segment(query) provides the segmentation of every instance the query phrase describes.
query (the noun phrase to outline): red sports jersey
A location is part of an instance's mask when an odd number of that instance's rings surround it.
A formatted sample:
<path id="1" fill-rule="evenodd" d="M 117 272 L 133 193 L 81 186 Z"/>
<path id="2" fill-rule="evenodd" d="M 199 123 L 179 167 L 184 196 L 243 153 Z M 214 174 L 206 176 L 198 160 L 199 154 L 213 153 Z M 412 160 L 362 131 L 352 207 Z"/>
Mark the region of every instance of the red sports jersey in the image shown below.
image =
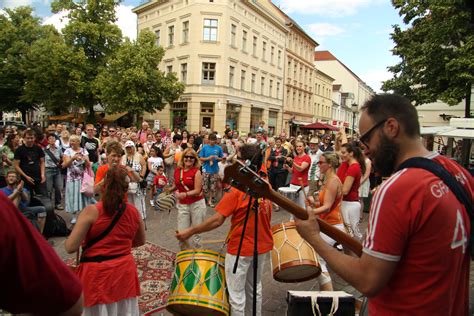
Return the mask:
<path id="1" fill-rule="evenodd" d="M 346 162 L 343 162 L 337 171 L 337 175 L 340 179 L 343 184 L 346 178 L 346 177 L 350 176 L 354 178 L 354 181 L 348 194 L 343 197 L 343 201 L 359 201 L 359 193 L 360 181 L 362 174 L 360 164 L 356 162 L 350 165 Z"/>
<path id="2" fill-rule="evenodd" d="M 402 169 L 393 175 L 380 186 L 372 201 L 368 230 L 363 251 L 367 254 L 385 260 L 398 262 L 393 274 L 385 288 L 369 301 L 369 315 L 439 315 L 448 316 L 467 315 L 469 307 L 469 271 L 470 259 L 468 247 L 468 239 L 470 232 L 470 222 L 466 210 L 442 180 L 425 170 L 416 168 Z M 466 170 L 447 158 L 435 154 L 428 157 L 443 165 L 466 189 L 472 197 L 474 188 L 474 180 Z"/>

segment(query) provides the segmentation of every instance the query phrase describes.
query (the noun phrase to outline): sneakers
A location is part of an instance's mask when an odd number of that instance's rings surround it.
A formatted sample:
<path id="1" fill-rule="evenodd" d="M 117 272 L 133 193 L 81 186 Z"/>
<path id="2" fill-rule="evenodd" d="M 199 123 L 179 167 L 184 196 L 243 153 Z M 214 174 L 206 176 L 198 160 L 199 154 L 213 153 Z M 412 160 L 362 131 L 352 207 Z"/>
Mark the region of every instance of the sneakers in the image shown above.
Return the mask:
<path id="1" fill-rule="evenodd" d="M 71 224 L 73 225 L 76 224 L 77 221 L 77 217 L 75 216 L 73 216 L 71 220 Z"/>
<path id="2" fill-rule="evenodd" d="M 154 201 L 152 200 L 150 200 L 150 204 L 153 208 L 154 206 Z"/>

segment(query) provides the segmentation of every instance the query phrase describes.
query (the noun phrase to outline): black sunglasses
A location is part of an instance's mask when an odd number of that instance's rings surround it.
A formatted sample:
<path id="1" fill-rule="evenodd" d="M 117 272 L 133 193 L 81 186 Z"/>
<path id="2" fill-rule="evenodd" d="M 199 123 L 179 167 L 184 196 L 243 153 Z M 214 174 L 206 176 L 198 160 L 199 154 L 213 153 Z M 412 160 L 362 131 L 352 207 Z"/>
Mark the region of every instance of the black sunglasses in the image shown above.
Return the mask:
<path id="1" fill-rule="evenodd" d="M 359 139 L 362 144 L 367 148 L 369 148 L 368 143 L 370 141 L 372 133 L 378 128 L 382 126 L 387 120 L 388 119 L 384 119 L 376 124 L 365 133 L 366 134 L 361 135 Z"/>
<path id="2" fill-rule="evenodd" d="M 184 159 L 190 159 L 194 160 L 196 158 L 193 156 L 184 156 Z"/>

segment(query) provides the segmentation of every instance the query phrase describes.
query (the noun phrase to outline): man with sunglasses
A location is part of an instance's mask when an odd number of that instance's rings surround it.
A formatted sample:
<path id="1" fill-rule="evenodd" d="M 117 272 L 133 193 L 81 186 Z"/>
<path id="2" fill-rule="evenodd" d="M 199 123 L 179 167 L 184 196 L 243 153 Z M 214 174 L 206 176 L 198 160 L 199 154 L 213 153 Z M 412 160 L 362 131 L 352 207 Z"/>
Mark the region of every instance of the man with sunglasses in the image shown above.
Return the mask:
<path id="1" fill-rule="evenodd" d="M 330 247 L 322 240 L 314 214 L 310 212 L 308 221 L 297 221 L 298 231 L 326 261 L 335 272 L 369 298 L 369 315 L 468 315 L 469 305 L 469 280 L 470 264 L 468 240 L 470 235 L 470 219 L 464 206 L 442 180 L 429 171 L 418 168 L 404 168 L 397 170 L 405 160 L 416 157 L 425 157 L 440 165 L 462 185 L 472 202 L 474 186 L 474 180 L 468 172 L 453 161 L 436 153 L 429 152 L 420 141 L 420 128 L 416 109 L 406 98 L 391 94 L 374 95 L 361 109 L 360 125 L 361 141 L 364 145 L 366 155 L 372 158 L 375 168 L 384 176 L 390 176 L 378 189 L 373 198 L 367 234 L 363 247 L 363 253 L 360 258 L 350 257 Z"/>

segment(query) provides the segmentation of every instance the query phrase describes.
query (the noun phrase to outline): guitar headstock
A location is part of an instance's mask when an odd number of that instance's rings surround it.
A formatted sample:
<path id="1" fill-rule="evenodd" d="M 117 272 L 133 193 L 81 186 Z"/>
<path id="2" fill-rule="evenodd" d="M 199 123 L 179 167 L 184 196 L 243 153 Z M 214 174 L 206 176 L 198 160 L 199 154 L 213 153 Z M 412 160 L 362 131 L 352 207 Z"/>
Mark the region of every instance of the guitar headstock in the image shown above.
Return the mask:
<path id="1" fill-rule="evenodd" d="M 236 160 L 232 165 L 228 166 L 224 169 L 224 177 L 223 182 L 227 183 L 239 190 L 245 193 L 247 193 L 255 197 L 262 197 L 269 198 L 272 190 L 270 184 L 264 179 L 245 164 L 240 161 Z"/>

